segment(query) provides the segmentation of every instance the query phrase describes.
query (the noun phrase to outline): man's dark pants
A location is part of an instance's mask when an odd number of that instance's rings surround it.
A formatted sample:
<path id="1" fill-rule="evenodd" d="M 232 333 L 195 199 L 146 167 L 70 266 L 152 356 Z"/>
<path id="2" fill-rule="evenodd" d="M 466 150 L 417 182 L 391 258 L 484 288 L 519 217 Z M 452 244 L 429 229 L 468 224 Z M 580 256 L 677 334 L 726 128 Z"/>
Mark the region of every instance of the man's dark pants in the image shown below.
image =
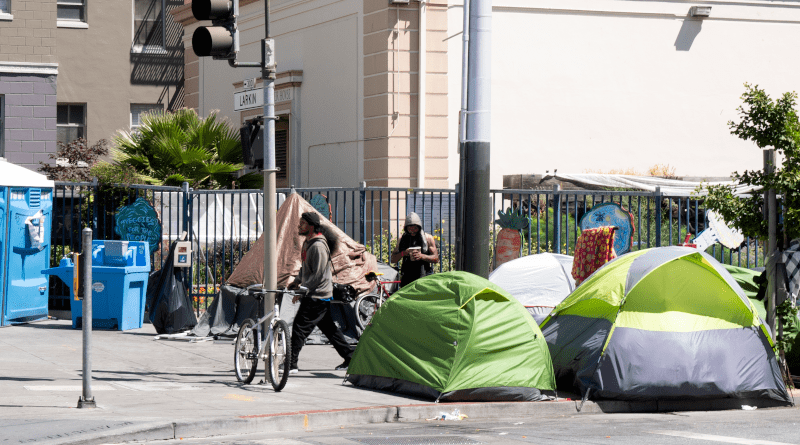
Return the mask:
<path id="1" fill-rule="evenodd" d="M 297 368 L 299 353 L 315 326 L 318 326 L 334 347 L 339 355 L 348 363 L 352 356 L 354 348 L 347 341 L 340 329 L 335 324 L 330 313 L 330 302 L 316 299 L 310 297 L 306 297 L 301 300 L 300 306 L 293 322 L 291 345 L 291 368 Z"/>

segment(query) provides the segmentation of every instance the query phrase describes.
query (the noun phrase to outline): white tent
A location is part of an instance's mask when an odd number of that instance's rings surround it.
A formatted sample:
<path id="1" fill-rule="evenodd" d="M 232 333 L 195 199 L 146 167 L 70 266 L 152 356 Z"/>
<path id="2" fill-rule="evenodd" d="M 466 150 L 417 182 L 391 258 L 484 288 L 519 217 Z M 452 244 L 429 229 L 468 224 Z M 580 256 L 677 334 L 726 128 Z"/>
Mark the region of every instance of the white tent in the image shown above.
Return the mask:
<path id="1" fill-rule="evenodd" d="M 573 260 L 572 256 L 548 253 L 525 256 L 508 262 L 495 269 L 489 276 L 489 281 L 498 285 L 508 292 L 529 309 L 537 323 L 541 323 L 545 319 L 549 312 L 575 289 L 575 283 L 571 273 Z"/>
<path id="2" fill-rule="evenodd" d="M 237 199 L 231 202 L 223 203 L 220 195 L 215 195 L 209 202 L 201 201 L 201 205 L 196 205 L 191 222 L 193 233 L 193 239 L 201 244 L 233 240 L 245 240 L 249 239 L 255 241 L 263 230 L 263 221 L 260 213 L 261 205 L 261 196 L 250 192 L 241 202 Z"/>
<path id="3" fill-rule="evenodd" d="M 237 192 L 228 194 L 195 192 L 192 195 L 192 213 L 190 222 L 192 240 L 202 247 L 216 243 L 235 241 L 255 241 L 263 231 L 263 194 L 256 192 Z M 164 192 L 156 194 L 154 206 L 162 224 L 162 238 L 167 242 L 177 239 L 183 231 L 184 199 L 182 192 Z M 285 195 L 279 192 L 276 203 L 280 206 L 285 199 Z"/>

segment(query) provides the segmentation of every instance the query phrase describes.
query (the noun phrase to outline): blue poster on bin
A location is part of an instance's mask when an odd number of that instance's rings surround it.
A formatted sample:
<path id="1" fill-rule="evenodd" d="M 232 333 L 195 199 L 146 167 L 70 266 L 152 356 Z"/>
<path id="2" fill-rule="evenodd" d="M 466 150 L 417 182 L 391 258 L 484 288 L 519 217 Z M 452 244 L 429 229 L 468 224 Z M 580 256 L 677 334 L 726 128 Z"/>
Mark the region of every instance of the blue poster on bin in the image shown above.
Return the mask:
<path id="1" fill-rule="evenodd" d="M 139 197 L 135 202 L 129 205 L 120 207 L 116 215 L 116 233 L 120 235 L 121 239 L 125 241 L 149 241 L 150 253 L 154 253 L 157 249 L 162 237 L 162 227 L 155 209 L 144 198 Z"/>

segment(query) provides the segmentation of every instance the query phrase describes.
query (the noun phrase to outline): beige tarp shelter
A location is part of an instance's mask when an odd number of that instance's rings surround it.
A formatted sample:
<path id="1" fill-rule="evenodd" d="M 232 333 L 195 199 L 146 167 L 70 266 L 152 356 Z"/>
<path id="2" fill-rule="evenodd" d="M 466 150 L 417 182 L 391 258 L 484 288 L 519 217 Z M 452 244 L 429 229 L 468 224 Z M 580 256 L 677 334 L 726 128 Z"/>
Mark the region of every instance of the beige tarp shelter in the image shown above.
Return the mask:
<path id="1" fill-rule="evenodd" d="M 263 282 L 264 243 L 262 235 L 236 267 L 214 300 L 200 319 L 191 334 L 201 337 L 212 336 L 235 336 L 243 320 L 256 316 L 256 301 L 244 291 L 247 286 Z M 278 288 L 286 286 L 291 278 L 297 275 L 301 266 L 301 247 L 305 238 L 297 234 L 297 226 L 303 212 L 315 211 L 311 205 L 297 194 L 291 194 L 281 206 L 277 214 L 277 254 Z M 322 224 L 338 236 L 339 244 L 331 256 L 335 271 L 334 282 L 351 285 L 360 293 L 370 290 L 371 286 L 363 277 L 371 270 L 377 270 L 377 260 L 364 246 L 354 241 L 331 222 L 322 217 Z M 331 304 L 331 315 L 350 343 L 356 343 L 361 332 L 355 320 L 354 304 Z M 297 304 L 291 304 L 291 297 L 285 297 L 279 314 L 290 326 L 298 308 Z M 306 343 L 323 343 L 321 332 L 315 330 Z"/>
<path id="2" fill-rule="evenodd" d="M 278 211 L 276 220 L 277 226 L 277 256 L 278 288 L 286 286 L 292 277 L 297 275 L 301 266 L 301 248 L 305 238 L 296 232 L 302 212 L 316 212 L 312 206 L 297 193 L 288 196 Z M 359 294 L 371 290 L 371 285 L 363 276 L 371 270 L 377 270 L 377 261 L 375 256 L 366 250 L 365 246 L 356 242 L 331 222 L 321 216 L 323 225 L 337 235 L 339 242 L 337 249 L 331 254 L 334 271 L 334 282 L 352 285 Z M 262 235 L 236 267 L 226 284 L 240 288 L 245 288 L 250 285 L 263 282 L 264 241 Z"/>

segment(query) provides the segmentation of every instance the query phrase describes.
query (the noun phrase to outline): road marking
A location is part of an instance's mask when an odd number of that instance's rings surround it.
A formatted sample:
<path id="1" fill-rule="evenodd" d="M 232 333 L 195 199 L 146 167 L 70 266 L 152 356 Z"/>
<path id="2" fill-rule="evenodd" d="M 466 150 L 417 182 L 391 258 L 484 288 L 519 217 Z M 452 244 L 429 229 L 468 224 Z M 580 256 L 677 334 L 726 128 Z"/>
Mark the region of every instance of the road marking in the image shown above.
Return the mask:
<path id="1" fill-rule="evenodd" d="M 679 431 L 663 430 L 657 430 L 655 431 L 648 431 L 648 433 L 655 434 L 672 436 L 703 440 L 736 444 L 751 445 L 793 445 L 793 444 L 756 439 L 750 439 L 697 433 Z"/>
<path id="2" fill-rule="evenodd" d="M 242 401 L 253 401 L 256 400 L 252 397 L 236 394 L 228 394 L 223 398 L 228 399 Z"/>
<path id="3" fill-rule="evenodd" d="M 24 389 L 32 391 L 70 391 L 81 392 L 83 389 L 82 385 L 64 385 L 60 386 L 24 386 Z M 91 387 L 92 391 L 104 391 L 115 390 L 115 388 L 111 386 L 107 385 L 92 385 Z"/>
<path id="4" fill-rule="evenodd" d="M 151 392 L 154 391 L 170 391 L 177 390 L 181 391 L 198 390 L 202 388 L 198 387 L 179 383 L 168 382 L 112 382 L 114 385 L 135 391 Z"/>

